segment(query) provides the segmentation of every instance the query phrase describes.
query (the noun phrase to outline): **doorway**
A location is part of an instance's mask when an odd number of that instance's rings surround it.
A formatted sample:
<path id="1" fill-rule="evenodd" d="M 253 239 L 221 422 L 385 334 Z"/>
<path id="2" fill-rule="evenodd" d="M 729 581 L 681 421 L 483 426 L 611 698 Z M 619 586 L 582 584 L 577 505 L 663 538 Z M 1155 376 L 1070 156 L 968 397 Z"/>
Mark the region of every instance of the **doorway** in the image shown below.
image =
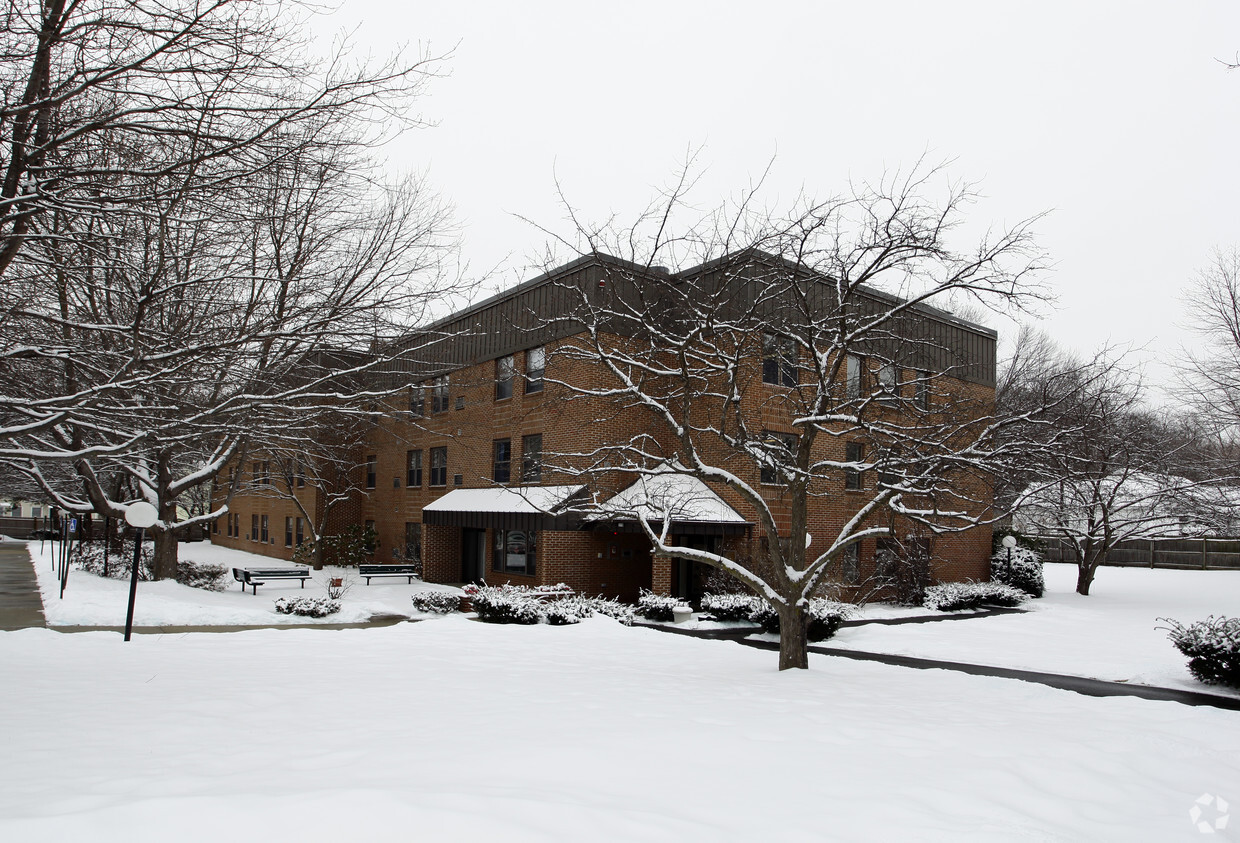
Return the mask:
<path id="1" fill-rule="evenodd" d="M 462 556 L 461 581 L 465 583 L 485 581 L 486 542 L 486 533 L 485 529 L 462 528 Z"/>
<path id="2" fill-rule="evenodd" d="M 676 559 L 673 568 L 672 596 L 682 600 L 696 602 L 702 598 L 702 574 L 703 566 L 699 563 L 682 559 Z M 718 537 L 714 535 L 687 535 L 679 537 L 679 543 L 683 546 L 712 553 L 717 552 Z"/>

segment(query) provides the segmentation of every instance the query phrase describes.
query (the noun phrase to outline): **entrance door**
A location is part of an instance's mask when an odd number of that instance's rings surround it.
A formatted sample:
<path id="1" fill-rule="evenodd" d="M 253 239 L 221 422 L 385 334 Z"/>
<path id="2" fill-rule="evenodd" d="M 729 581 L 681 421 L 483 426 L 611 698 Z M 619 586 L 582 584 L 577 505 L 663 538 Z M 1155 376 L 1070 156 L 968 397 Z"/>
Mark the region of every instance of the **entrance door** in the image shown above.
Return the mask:
<path id="1" fill-rule="evenodd" d="M 483 581 L 485 577 L 486 543 L 486 533 L 485 529 L 462 528 L 462 568 L 461 581 L 466 583 Z"/>
<path id="2" fill-rule="evenodd" d="M 683 600 L 696 601 L 701 599 L 700 572 L 703 566 L 698 563 L 682 559 L 676 561 L 673 572 L 673 596 Z M 713 535 L 691 535 L 680 537 L 680 542 L 683 546 L 712 553 L 716 552 L 718 537 Z"/>

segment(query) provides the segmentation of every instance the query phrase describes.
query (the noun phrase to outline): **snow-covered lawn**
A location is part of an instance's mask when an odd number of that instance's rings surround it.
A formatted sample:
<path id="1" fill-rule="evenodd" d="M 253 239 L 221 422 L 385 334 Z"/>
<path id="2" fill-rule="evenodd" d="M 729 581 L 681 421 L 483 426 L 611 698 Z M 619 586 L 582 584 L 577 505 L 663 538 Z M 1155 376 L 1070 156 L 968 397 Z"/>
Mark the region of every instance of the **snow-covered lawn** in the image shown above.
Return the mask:
<path id="1" fill-rule="evenodd" d="M 1215 615 L 1240 616 L 1240 572 L 1155 570 L 1142 568 L 1104 568 L 1099 571 L 1088 598 L 1075 594 L 1075 567 L 1063 564 L 1045 565 L 1047 594 L 1026 604 L 1029 613 L 979 619 L 920 624 L 847 626 L 828 642 L 829 646 L 1068 674 L 1102 679 L 1228 694 L 1227 690 L 1198 684 L 1188 672 L 1185 658 L 1172 646 L 1157 619 L 1164 616 L 1187 623 Z"/>
<path id="2" fill-rule="evenodd" d="M 1188 811 L 1204 792 L 1240 804 L 1240 717 L 1237 713 L 1128 698 L 1096 699 L 1016 681 L 903 669 L 813 655 L 810 671 L 776 672 L 774 653 L 615 624 L 599 617 L 573 627 L 486 625 L 459 617 L 383 628 L 138 636 L 126 645 L 116 633 L 61 634 L 47 629 L 0 633 L 0 717 L 5 734 L 0 780 L 0 839 L 17 841 L 424 840 L 1158 840 L 1197 839 Z"/>
<path id="3" fill-rule="evenodd" d="M 258 588 L 257 597 L 229 577 L 229 588 L 221 593 L 192 588 L 168 581 L 139 583 L 134 623 L 139 626 L 192 625 L 196 626 L 364 622 L 377 615 L 416 615 L 409 597 L 416 591 L 426 589 L 458 591 L 450 587 L 424 584 L 416 580 L 410 585 L 402 578 L 373 579 L 370 585 L 350 571 L 329 567 L 315 573 L 302 589 L 298 581 L 272 581 Z M 73 568 L 62 600 L 52 560 L 52 544 L 34 541 L 27 545 L 34 561 L 49 626 L 111 626 L 125 624 L 129 580 L 106 579 Z M 343 577 L 354 584 L 343 598 L 341 612 L 320 619 L 275 613 L 274 602 L 279 597 L 326 596 L 325 586 L 330 577 Z M 229 567 L 280 567 L 288 564 L 271 558 L 201 542 L 181 544 L 180 558 Z"/>

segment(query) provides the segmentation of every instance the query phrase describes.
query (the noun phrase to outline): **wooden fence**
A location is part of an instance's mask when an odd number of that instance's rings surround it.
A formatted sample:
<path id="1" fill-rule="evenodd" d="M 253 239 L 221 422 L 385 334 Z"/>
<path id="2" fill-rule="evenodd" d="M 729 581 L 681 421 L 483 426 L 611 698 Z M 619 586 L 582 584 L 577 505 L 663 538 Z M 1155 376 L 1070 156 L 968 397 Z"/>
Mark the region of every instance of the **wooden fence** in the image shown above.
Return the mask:
<path id="1" fill-rule="evenodd" d="M 1240 570 L 1240 538 L 1170 538 L 1164 539 L 1123 541 L 1108 553 L 1105 564 L 1109 566 L 1213 570 Z M 1075 562 L 1070 544 L 1064 539 L 1044 538 L 1045 562 Z"/>

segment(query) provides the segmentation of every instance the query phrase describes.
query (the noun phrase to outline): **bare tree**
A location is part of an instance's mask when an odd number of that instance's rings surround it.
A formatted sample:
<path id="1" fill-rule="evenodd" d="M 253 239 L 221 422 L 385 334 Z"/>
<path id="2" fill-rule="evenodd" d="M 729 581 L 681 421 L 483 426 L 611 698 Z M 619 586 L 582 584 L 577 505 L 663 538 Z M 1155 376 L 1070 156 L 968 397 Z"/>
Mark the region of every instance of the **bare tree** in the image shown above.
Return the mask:
<path id="1" fill-rule="evenodd" d="M 808 667 L 806 607 L 832 568 L 856 541 L 922 528 L 937 533 L 965 530 L 991 518 L 989 474 L 1004 455 L 995 435 L 1004 425 L 993 416 L 993 365 L 970 355 L 946 336 L 980 330 L 930 306 L 950 294 L 1005 308 L 1040 296 L 1034 277 L 1043 262 L 1026 222 L 961 251 L 951 245 L 973 194 L 967 187 L 949 187 L 938 201 L 932 197 L 939 170 L 919 169 L 820 203 L 804 203 L 783 219 L 752 211 L 753 195 L 736 207 L 683 224 L 685 178 L 631 230 L 577 230 L 585 252 L 624 254 L 597 286 L 585 290 L 572 322 L 584 332 L 555 351 L 562 364 L 585 363 L 607 373 L 606 382 L 554 381 L 579 399 L 639 417 L 639 435 L 582 453 L 544 455 L 557 472 L 590 481 L 601 499 L 622 478 L 646 478 L 647 486 L 664 488 L 668 476 L 702 483 L 728 496 L 756 519 L 761 551 L 753 562 L 672 543 L 671 527 L 694 496 L 687 486 L 671 494 L 643 496 L 630 515 L 643 527 L 657 555 L 695 561 L 730 573 L 768 601 L 781 615 L 780 669 Z M 856 491 L 846 518 L 822 520 L 823 501 L 838 497 L 845 484 Z M 687 258 L 703 263 L 693 275 L 659 269 Z"/>
<path id="2" fill-rule="evenodd" d="M 1077 593 L 1088 596 L 1099 566 L 1105 564 L 1109 552 L 1126 540 L 1171 537 L 1217 529 L 1226 522 L 1231 505 L 1216 466 L 1215 451 L 1189 423 L 1145 408 L 1145 388 L 1136 371 L 1105 351 L 1084 363 L 1050 346 L 1022 376 L 1007 400 L 1014 405 L 1035 401 L 1049 404 L 1047 396 L 1055 396 L 1054 411 L 1038 418 L 1042 428 L 1021 467 L 1024 472 L 1014 505 L 1017 527 L 1044 537 L 1061 539 L 1070 549 L 1078 568 Z"/>
<path id="3" fill-rule="evenodd" d="M 423 319 L 429 302 L 452 286 L 441 273 L 442 257 L 452 245 L 444 207 L 416 178 L 388 185 L 379 178 L 375 147 L 425 76 L 425 66 L 394 64 L 376 69 L 304 62 L 300 35 L 269 4 L 150 5 L 139 3 L 40 6 L 49 43 L 31 51 L 33 100 L 21 99 L 13 120 L 49 124 L 32 153 L 30 129 L 11 124 L 7 168 L 23 186 L 0 220 L 3 319 L 0 330 L 0 457 L 34 478 L 63 506 L 119 517 L 126 507 L 104 478 L 124 474 L 161 513 L 154 533 L 158 577 L 176 572 L 174 530 L 220 517 L 223 508 L 182 517 L 177 504 L 270 430 L 313 426 L 320 405 L 329 411 L 375 394 L 364 374 L 391 361 L 375 341 Z M 52 463 L 71 463 L 81 486 L 71 490 L 50 480 Z M 20 52 L 20 32 L 12 31 L 8 49 Z"/>

